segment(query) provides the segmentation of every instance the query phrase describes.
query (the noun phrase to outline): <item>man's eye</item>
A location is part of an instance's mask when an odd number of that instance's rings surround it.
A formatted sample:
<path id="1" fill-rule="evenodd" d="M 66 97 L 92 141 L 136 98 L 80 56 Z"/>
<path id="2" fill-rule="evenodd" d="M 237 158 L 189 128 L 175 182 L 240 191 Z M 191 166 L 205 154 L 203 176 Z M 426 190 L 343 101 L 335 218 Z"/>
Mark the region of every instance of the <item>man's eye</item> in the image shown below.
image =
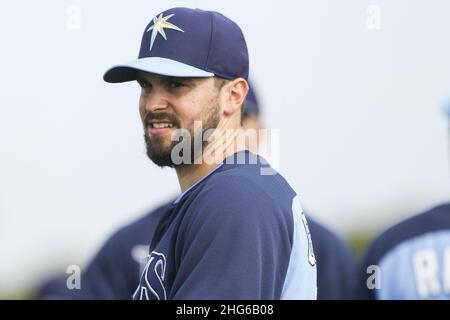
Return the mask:
<path id="1" fill-rule="evenodd" d="M 139 84 L 142 89 L 146 89 L 150 88 L 150 85 L 147 83 L 142 81 L 138 81 Z"/>
<path id="2" fill-rule="evenodd" d="M 170 81 L 168 85 L 171 88 L 177 88 L 183 86 L 183 83 L 175 81 Z"/>

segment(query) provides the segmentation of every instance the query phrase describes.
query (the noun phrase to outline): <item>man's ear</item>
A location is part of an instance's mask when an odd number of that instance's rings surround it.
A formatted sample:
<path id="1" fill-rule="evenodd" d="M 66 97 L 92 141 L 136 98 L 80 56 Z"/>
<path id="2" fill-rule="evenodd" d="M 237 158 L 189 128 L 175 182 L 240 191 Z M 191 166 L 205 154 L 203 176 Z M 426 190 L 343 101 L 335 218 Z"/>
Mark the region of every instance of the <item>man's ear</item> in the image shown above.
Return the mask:
<path id="1" fill-rule="evenodd" d="M 226 83 L 223 89 L 225 96 L 225 102 L 223 111 L 225 115 L 231 115 L 236 112 L 240 112 L 241 107 L 245 100 L 247 94 L 249 90 L 249 86 L 246 80 L 242 78 L 238 78 L 233 80 Z"/>

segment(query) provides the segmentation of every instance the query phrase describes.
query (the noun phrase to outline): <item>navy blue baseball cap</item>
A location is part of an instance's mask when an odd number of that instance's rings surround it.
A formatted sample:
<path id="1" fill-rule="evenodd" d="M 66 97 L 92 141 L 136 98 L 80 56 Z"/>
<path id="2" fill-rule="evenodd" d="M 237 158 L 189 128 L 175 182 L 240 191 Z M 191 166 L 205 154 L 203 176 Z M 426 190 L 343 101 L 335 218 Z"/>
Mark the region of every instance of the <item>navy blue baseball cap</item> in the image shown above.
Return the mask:
<path id="1" fill-rule="evenodd" d="M 245 104 L 244 112 L 249 114 L 253 114 L 257 116 L 260 114 L 260 107 L 258 99 L 253 83 L 250 81 L 248 81 L 249 86 L 249 90 L 246 97 Z"/>
<path id="2" fill-rule="evenodd" d="M 216 76 L 230 80 L 241 77 L 247 80 L 249 69 L 249 62 L 247 45 L 241 28 L 234 22 L 218 12 L 178 7 L 166 10 L 153 18 L 145 28 L 142 39 L 138 59 L 124 64 L 114 66 L 105 72 L 103 78 L 106 82 L 117 83 L 136 80 L 139 71 L 147 72 L 161 75 L 179 77 L 211 77 Z"/>

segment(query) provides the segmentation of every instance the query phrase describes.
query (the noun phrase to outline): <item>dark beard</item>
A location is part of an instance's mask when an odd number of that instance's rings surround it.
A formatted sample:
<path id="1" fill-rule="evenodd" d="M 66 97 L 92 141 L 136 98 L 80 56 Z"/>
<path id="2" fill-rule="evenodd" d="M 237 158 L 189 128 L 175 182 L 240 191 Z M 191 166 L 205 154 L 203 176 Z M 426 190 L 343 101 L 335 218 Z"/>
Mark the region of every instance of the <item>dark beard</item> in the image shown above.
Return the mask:
<path id="1" fill-rule="evenodd" d="M 159 137 L 151 139 L 145 131 L 144 137 L 146 148 L 146 153 L 150 160 L 160 167 L 170 167 L 172 168 L 176 166 L 189 165 L 194 163 L 195 159 L 202 155 L 204 150 L 208 144 L 208 141 L 203 141 L 203 138 L 206 140 L 209 138 L 204 136 L 205 131 L 217 128 L 220 120 L 219 111 L 219 105 L 214 105 L 208 112 L 206 120 L 203 120 L 202 127 L 202 135 L 198 137 L 194 137 L 194 130 L 193 125 L 189 130 L 190 136 L 183 135 L 180 140 L 171 141 L 169 147 L 165 148 Z M 190 149 L 190 156 L 189 163 L 175 164 L 172 158 L 172 149 L 180 143 L 185 145 L 185 149 Z M 202 143 L 197 146 L 193 141 L 201 141 Z M 183 149 L 178 156 L 184 159 L 183 156 Z"/>
<path id="2" fill-rule="evenodd" d="M 173 163 L 171 159 L 171 151 L 174 146 L 179 142 L 173 140 L 170 147 L 166 150 L 163 149 L 160 142 L 155 139 L 151 139 L 146 132 L 144 138 L 146 146 L 146 153 L 150 160 L 154 162 L 157 165 L 161 167 L 174 167 Z"/>

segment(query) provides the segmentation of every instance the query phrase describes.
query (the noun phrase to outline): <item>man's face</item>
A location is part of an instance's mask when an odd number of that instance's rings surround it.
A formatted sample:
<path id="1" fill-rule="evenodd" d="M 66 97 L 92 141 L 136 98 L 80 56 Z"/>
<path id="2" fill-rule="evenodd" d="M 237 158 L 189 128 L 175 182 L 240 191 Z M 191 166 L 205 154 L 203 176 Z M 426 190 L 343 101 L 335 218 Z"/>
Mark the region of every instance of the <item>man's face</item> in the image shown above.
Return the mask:
<path id="1" fill-rule="evenodd" d="M 138 81 L 141 87 L 141 94 L 139 104 L 139 110 L 145 131 L 144 136 L 147 150 L 147 154 L 152 161 L 159 166 L 174 166 L 172 156 L 172 148 L 181 142 L 177 139 L 171 139 L 177 129 L 185 129 L 190 135 L 190 139 L 184 139 L 182 143 L 189 143 L 191 150 L 191 164 L 195 153 L 193 140 L 203 138 L 194 136 L 194 120 L 197 125 L 201 120 L 202 128 L 201 134 L 208 129 L 215 129 L 219 123 L 220 118 L 219 91 L 215 84 L 214 78 L 177 78 L 161 76 L 145 73 L 141 73 Z M 204 143 L 199 146 L 204 147 Z"/>

